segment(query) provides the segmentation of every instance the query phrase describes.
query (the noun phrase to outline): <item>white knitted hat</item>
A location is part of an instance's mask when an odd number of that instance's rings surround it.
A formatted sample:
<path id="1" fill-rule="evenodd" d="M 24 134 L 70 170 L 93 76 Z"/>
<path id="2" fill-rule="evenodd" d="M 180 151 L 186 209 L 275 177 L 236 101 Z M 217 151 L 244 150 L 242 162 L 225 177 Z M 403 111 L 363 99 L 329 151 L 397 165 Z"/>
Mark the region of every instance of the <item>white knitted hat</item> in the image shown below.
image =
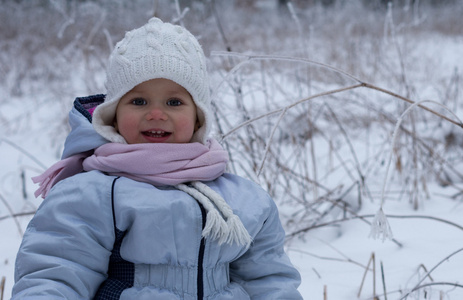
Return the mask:
<path id="1" fill-rule="evenodd" d="M 98 133 L 110 142 L 127 143 L 123 137 L 116 131 L 113 124 L 116 112 L 117 105 L 122 96 L 139 84 L 152 79 L 161 78 L 172 80 L 187 90 L 193 98 L 197 108 L 197 115 L 200 127 L 194 134 L 191 142 L 205 143 L 210 125 L 210 97 L 209 82 L 203 50 L 195 37 L 183 27 L 162 22 L 159 18 L 151 18 L 148 23 L 137 29 L 127 32 L 125 36 L 116 46 L 110 56 L 107 71 L 106 85 L 107 93 L 104 103 L 100 105 L 95 109 L 92 120 L 93 126 Z"/>

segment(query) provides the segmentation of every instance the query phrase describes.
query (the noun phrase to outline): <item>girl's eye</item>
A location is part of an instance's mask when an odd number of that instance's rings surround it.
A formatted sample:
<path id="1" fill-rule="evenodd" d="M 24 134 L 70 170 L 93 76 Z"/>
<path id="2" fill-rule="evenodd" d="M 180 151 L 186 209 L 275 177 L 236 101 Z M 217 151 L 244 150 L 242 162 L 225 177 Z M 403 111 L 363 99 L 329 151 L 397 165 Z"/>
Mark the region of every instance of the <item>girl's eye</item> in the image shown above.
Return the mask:
<path id="1" fill-rule="evenodd" d="M 146 105 L 147 103 L 145 99 L 141 98 L 136 98 L 132 100 L 132 104 L 136 105 L 137 106 Z"/>
<path id="2" fill-rule="evenodd" d="M 170 106 L 180 106 L 182 104 L 181 100 L 177 99 L 173 98 L 175 99 L 169 99 L 167 103 Z"/>

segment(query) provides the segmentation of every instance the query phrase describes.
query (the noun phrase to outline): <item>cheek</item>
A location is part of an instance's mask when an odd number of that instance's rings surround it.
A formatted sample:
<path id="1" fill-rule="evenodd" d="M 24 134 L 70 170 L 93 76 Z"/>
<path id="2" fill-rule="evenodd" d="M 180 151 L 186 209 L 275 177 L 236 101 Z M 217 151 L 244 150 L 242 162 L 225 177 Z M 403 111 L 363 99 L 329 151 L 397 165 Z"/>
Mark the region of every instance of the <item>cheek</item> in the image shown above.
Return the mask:
<path id="1" fill-rule="evenodd" d="M 187 118 L 181 118 L 179 119 L 177 124 L 178 128 L 179 129 L 187 134 L 193 134 L 199 127 L 199 122 L 197 122 L 196 117 L 197 116 L 190 116 Z"/>
<path id="2" fill-rule="evenodd" d="M 179 122 L 179 126 L 184 130 L 188 131 L 191 130 L 195 130 L 195 123 L 191 120 L 193 119 L 184 119 Z"/>
<path id="3" fill-rule="evenodd" d="M 122 135 L 127 134 L 134 130 L 136 130 L 138 124 L 136 120 L 137 119 L 127 114 L 122 114 L 117 116 L 117 120 L 115 120 L 114 125 L 114 126 L 118 132 Z"/>

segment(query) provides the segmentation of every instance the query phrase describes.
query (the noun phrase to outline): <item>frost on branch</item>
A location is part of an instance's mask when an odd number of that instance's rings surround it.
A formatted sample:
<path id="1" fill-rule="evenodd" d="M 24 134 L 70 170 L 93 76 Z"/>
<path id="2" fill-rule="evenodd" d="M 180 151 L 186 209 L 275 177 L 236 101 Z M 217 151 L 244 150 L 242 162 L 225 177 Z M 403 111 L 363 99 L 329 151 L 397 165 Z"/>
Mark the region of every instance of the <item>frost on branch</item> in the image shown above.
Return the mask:
<path id="1" fill-rule="evenodd" d="M 391 228 L 389 224 L 386 216 L 383 211 L 382 207 L 381 207 L 376 214 L 373 221 L 371 225 L 371 230 L 369 236 L 370 238 L 377 239 L 381 237 L 381 238 L 383 242 L 387 239 L 392 240 L 393 236 Z"/>

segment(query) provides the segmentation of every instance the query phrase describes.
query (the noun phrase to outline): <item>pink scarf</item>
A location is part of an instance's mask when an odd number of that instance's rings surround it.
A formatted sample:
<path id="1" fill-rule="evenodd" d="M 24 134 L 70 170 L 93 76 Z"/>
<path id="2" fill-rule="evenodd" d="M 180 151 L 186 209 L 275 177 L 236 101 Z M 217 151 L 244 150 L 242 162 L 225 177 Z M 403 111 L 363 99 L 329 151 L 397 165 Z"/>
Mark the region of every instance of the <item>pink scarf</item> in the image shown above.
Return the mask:
<path id="1" fill-rule="evenodd" d="M 98 170 L 113 175 L 127 177 L 139 181 L 147 182 L 157 186 L 173 185 L 193 181 L 208 181 L 216 179 L 224 173 L 228 159 L 228 154 L 216 140 L 209 140 L 206 145 L 199 143 L 177 144 L 129 144 L 107 143 L 97 148 L 92 156 L 89 152 L 78 154 L 62 160 L 56 163 L 42 174 L 32 179 L 35 183 L 39 183 L 39 189 L 34 193 L 37 198 L 40 194 L 44 199 L 51 188 L 59 181 L 84 171 Z"/>

